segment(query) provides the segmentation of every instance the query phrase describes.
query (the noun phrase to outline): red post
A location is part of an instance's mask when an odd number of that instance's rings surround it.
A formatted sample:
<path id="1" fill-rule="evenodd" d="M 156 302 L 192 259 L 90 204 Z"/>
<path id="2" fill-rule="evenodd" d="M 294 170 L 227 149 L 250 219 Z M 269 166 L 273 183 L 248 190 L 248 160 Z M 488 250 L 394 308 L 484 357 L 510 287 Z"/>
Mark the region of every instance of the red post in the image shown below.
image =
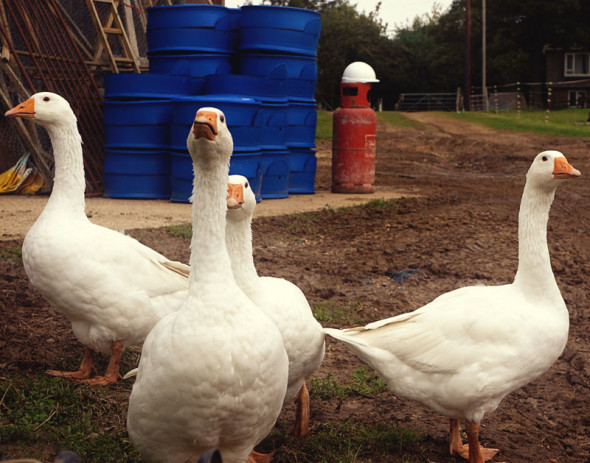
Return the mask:
<path id="1" fill-rule="evenodd" d="M 332 193 L 369 193 L 374 192 L 376 140 L 376 115 L 370 106 L 369 94 L 371 87 L 371 83 L 347 82 L 344 79 L 340 86 L 341 100 L 341 105 L 333 114 L 332 174 Z"/>

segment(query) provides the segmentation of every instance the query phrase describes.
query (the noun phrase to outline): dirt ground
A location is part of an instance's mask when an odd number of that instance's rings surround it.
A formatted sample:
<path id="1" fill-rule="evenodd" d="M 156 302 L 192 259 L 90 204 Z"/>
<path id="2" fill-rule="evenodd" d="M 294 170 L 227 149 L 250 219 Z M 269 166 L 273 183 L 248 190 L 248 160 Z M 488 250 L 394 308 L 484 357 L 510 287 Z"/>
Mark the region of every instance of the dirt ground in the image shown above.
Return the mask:
<path id="1" fill-rule="evenodd" d="M 287 278 L 301 288 L 313 306 L 330 303 L 355 307 L 357 323 L 365 323 L 415 309 L 443 293 L 464 285 L 479 284 L 493 285 L 511 282 L 517 267 L 517 215 L 526 171 L 536 153 L 550 148 L 562 151 L 583 176 L 558 188 L 549 223 L 548 239 L 555 276 L 570 312 L 570 337 L 564 353 L 549 371 L 534 382 L 508 396 L 496 411 L 485 417 L 481 433 L 482 445 L 502 449 L 493 460 L 514 463 L 545 462 L 590 462 L 590 188 L 590 139 L 572 139 L 520 133 L 499 132 L 427 112 L 408 115 L 425 123 L 424 129 L 398 128 L 378 122 L 376 179 L 377 191 L 400 197 L 393 208 L 356 208 L 343 212 L 330 207 L 302 215 L 259 215 L 254 222 L 255 259 L 260 274 Z M 29 286 L 20 259 L 5 257 L 22 243 L 22 236 L 8 230 L 0 242 L 0 320 L 0 363 L 11 370 L 38 371 L 80 361 L 81 348 L 71 333 L 70 325 Z M 460 461 L 447 455 L 448 420 L 386 391 L 376 397 L 321 400 L 312 398 L 312 434 L 317 424 L 352 420 L 371 423 L 397 423 L 426 433 L 426 448 L 421 460 L 440 463 Z M 169 236 L 163 228 L 135 228 L 127 232 L 171 258 L 188 262 L 188 240 Z M 329 372 L 344 384 L 362 363 L 343 346 L 328 339 L 325 360 L 316 377 L 325 377 Z M 326 194 L 330 187 L 330 144 L 319 145 L 317 184 L 318 194 Z M 371 461 L 399 461 L 394 454 Z M 294 412 L 290 407 L 283 412 L 288 418 Z M 7 211 L 3 197 L 0 209 Z"/>

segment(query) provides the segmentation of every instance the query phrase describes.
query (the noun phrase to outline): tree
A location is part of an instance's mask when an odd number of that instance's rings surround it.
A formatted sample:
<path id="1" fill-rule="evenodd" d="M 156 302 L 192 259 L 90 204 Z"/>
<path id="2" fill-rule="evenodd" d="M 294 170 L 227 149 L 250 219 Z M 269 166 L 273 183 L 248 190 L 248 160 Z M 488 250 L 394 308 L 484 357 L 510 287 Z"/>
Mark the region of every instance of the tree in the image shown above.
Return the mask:
<path id="1" fill-rule="evenodd" d="M 374 96 L 382 96 L 385 109 L 392 109 L 401 92 L 453 92 L 463 84 L 465 25 L 465 0 L 455 0 L 444 14 L 436 4 L 431 13 L 417 18 L 409 25 L 397 28 L 393 36 L 387 36 L 387 26 L 379 18 L 379 5 L 370 13 L 358 13 L 356 4 L 348 0 L 264 0 L 266 4 L 313 9 L 322 14 L 322 29 L 318 51 L 318 77 L 316 98 L 331 109 L 339 105 L 339 83 L 345 67 L 353 61 L 364 61 L 373 67 L 380 82 L 374 86 Z M 590 28 L 586 25 L 590 14 L 590 0 L 522 0 L 518 2 L 511 0 L 487 1 L 487 83 L 502 85 L 518 81 L 543 82 L 545 78 L 545 58 L 543 51 L 546 46 L 570 48 L 577 47 L 590 52 Z M 481 0 L 471 0 L 472 33 L 471 37 L 472 83 L 481 82 Z"/>

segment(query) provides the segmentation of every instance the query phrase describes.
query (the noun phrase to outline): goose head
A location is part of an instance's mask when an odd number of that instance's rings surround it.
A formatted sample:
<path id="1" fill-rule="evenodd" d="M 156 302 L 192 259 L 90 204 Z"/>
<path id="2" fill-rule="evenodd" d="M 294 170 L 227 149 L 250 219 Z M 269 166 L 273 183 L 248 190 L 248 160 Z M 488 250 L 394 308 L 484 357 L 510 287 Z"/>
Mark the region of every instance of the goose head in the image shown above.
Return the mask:
<path id="1" fill-rule="evenodd" d="M 224 114 L 221 110 L 211 107 L 203 107 L 197 111 L 192 125 L 187 138 L 187 148 L 194 161 L 215 162 L 228 162 L 233 150 L 233 140 Z"/>
<path id="2" fill-rule="evenodd" d="M 574 178 L 581 175 L 579 171 L 569 164 L 562 152 L 550 150 L 539 153 L 535 158 L 527 173 L 527 183 L 535 187 L 552 190 L 555 189 L 562 180 Z"/>
<path id="3" fill-rule="evenodd" d="M 230 175 L 228 180 L 227 213 L 227 219 L 231 221 L 240 221 L 252 218 L 256 204 L 256 200 L 255 195 L 251 188 L 250 183 L 247 178 L 241 175 Z"/>
<path id="4" fill-rule="evenodd" d="M 32 119 L 40 125 L 45 127 L 63 124 L 70 124 L 76 122 L 76 117 L 67 100 L 59 95 L 49 92 L 41 92 L 33 95 L 27 100 L 4 113 L 6 117 L 16 117 Z"/>

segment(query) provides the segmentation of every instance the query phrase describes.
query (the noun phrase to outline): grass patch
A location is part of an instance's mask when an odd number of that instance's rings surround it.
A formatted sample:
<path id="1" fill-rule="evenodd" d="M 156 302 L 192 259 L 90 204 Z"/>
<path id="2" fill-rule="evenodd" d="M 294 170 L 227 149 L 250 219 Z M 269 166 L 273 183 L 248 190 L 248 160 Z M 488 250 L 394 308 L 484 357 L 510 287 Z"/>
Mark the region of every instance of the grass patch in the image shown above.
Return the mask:
<path id="1" fill-rule="evenodd" d="M 386 122 L 398 127 L 407 128 L 423 129 L 427 126 L 421 122 L 411 119 L 399 112 L 395 111 L 385 111 L 376 113 L 378 119 Z"/>
<path id="2" fill-rule="evenodd" d="M 126 403 L 129 392 L 121 387 L 114 389 L 96 388 L 57 378 L 52 378 L 40 373 L 27 376 L 3 372 L 3 380 L 0 384 L 0 439 L 6 452 L 10 451 L 20 457 L 33 457 L 45 460 L 51 459 L 62 449 L 72 450 L 80 455 L 84 461 L 119 463 L 123 461 L 137 461 L 139 456 L 129 441 L 125 425 L 126 415 L 121 404 Z M 18 455 L 21 449 L 39 449 L 39 455 Z"/>
<path id="3" fill-rule="evenodd" d="M 187 223 L 185 224 L 175 225 L 171 225 L 167 227 L 167 231 L 173 236 L 178 238 L 189 239 L 192 237 L 192 223 Z"/>
<path id="4" fill-rule="evenodd" d="M 300 213 L 289 215 L 289 222 L 285 228 L 293 237 L 298 239 L 302 237 L 308 238 L 317 234 L 314 230 L 316 218 L 317 215 L 312 213 L 302 212 L 304 213 Z"/>
<path id="5" fill-rule="evenodd" d="M 332 113 L 324 110 L 317 110 L 316 140 L 327 139 L 331 139 L 333 135 L 333 120 Z"/>
<path id="6" fill-rule="evenodd" d="M 387 385 L 377 374 L 368 367 L 364 366 L 354 371 L 352 377 L 352 382 L 344 385 L 339 384 L 331 372 L 321 379 L 315 377 L 310 379 L 311 392 L 313 396 L 323 400 L 334 398 L 342 400 L 352 396 L 372 397 L 387 390 Z"/>
<path id="7" fill-rule="evenodd" d="M 269 451 L 281 445 L 273 460 L 279 463 L 286 461 L 295 461 L 299 463 L 360 463 L 379 462 L 394 454 L 399 457 L 400 462 L 411 463 L 424 461 L 426 447 L 423 442 L 425 436 L 423 432 L 401 427 L 396 423 L 387 423 L 367 424 L 350 420 L 334 423 L 322 423 L 315 427 L 305 439 L 299 439 L 294 436 L 292 429 L 292 423 L 281 421 L 268 438 L 262 444 L 263 450 Z"/>
<path id="8" fill-rule="evenodd" d="M 0 254 L 0 256 L 4 259 L 21 259 L 22 257 L 22 250 L 21 246 L 16 248 L 3 250 Z"/>
<path id="9" fill-rule="evenodd" d="M 316 304 L 313 310 L 314 317 L 321 323 L 343 325 L 355 325 L 363 323 L 364 319 L 358 315 L 359 310 L 361 309 L 363 305 L 361 301 L 347 303 L 344 305 L 338 305 L 333 301 L 327 301 Z"/>
<path id="10" fill-rule="evenodd" d="M 548 113 L 543 110 L 528 109 L 520 112 L 514 111 L 501 112 L 497 114 L 493 112 L 488 113 L 480 112 L 442 113 L 449 117 L 480 123 L 489 127 L 500 130 L 525 131 L 550 135 L 570 137 L 590 137 L 590 126 L 584 124 L 588 117 L 588 109 L 580 109 L 556 110 Z"/>
<path id="11" fill-rule="evenodd" d="M 369 201 L 361 205 L 361 209 L 372 210 L 388 211 L 396 209 L 398 206 L 398 202 L 395 200 L 388 200 L 381 198 L 377 198 Z"/>
<path id="12" fill-rule="evenodd" d="M 372 199 L 365 203 L 353 206 L 344 206 L 333 208 L 329 205 L 324 206 L 322 210 L 327 213 L 332 214 L 338 214 L 345 215 L 353 213 L 355 210 L 376 211 L 388 211 L 395 210 L 399 204 L 398 200 L 379 198 Z"/>
<path id="13" fill-rule="evenodd" d="M 384 111 L 376 113 L 378 120 L 381 120 L 398 127 L 407 128 L 412 128 L 421 129 L 426 127 L 426 125 L 418 121 L 411 119 L 399 112 L 395 111 Z M 317 113 L 316 140 L 331 139 L 333 136 L 333 113 L 323 110 L 318 110 Z"/>

